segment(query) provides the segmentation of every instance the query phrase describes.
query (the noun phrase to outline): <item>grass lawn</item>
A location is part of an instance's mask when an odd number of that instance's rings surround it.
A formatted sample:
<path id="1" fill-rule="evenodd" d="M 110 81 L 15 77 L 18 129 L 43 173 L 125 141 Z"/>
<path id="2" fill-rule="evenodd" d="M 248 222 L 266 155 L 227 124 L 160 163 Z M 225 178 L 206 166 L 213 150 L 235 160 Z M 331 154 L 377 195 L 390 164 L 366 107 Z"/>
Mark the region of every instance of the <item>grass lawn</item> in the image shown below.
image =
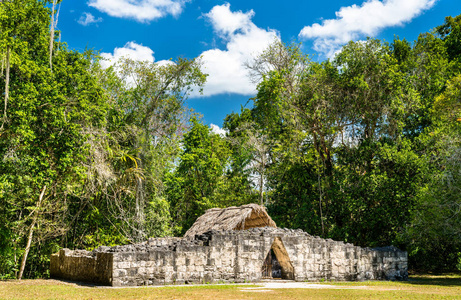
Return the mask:
<path id="1" fill-rule="evenodd" d="M 344 300 L 355 299 L 461 299 L 461 275 L 420 275 L 411 277 L 408 282 L 383 282 L 379 281 L 363 282 L 327 282 L 318 284 L 322 288 L 296 288 L 278 289 L 267 287 L 259 287 L 255 285 L 215 285 L 193 286 L 159 287 L 119 288 L 103 287 L 93 287 L 54 280 L 21 280 L 0 281 L 0 299 L 31 299 L 35 300 L 46 299 L 198 299 L 202 300 L 209 299 L 262 299 L 266 300 L 275 299 L 340 299 Z"/>

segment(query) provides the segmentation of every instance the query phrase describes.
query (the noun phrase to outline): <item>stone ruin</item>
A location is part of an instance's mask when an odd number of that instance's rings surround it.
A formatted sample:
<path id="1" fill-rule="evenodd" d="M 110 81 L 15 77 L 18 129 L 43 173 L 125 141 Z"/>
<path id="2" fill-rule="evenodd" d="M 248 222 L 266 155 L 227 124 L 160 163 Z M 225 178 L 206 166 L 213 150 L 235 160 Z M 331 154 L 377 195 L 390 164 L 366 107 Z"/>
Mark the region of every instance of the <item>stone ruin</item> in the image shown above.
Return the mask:
<path id="1" fill-rule="evenodd" d="M 52 277 L 116 286 L 132 286 L 201 283 L 228 283 L 257 282 L 265 278 L 278 278 L 299 281 L 309 281 L 332 280 L 340 281 L 373 280 L 406 280 L 408 276 L 408 253 L 391 246 L 373 249 L 360 247 L 345 243 L 312 236 L 301 230 L 284 229 L 273 227 L 256 227 L 248 229 L 244 227 L 240 230 L 218 230 L 214 229 L 192 236 L 188 234 L 183 238 L 152 238 L 142 244 L 109 247 L 103 246 L 92 251 L 63 249 L 51 256 L 50 271 Z"/>

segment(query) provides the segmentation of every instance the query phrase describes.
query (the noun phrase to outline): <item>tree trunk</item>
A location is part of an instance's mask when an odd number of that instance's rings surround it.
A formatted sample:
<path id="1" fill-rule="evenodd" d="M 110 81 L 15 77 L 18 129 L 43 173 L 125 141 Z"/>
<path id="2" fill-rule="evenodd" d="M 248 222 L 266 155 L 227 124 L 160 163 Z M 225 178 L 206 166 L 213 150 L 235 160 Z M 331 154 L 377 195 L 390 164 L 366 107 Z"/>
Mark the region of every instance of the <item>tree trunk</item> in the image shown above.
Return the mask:
<path id="1" fill-rule="evenodd" d="M 135 238 L 137 242 L 141 242 L 144 238 L 144 198 L 143 183 L 141 178 L 138 178 L 137 181 L 136 189 L 135 204 L 135 224 L 134 224 L 137 232 Z"/>
<path id="2" fill-rule="evenodd" d="M 263 185 L 264 175 L 262 171 L 260 174 L 260 180 L 259 185 L 260 185 L 259 189 L 260 195 L 260 203 L 262 207 L 264 205 L 263 200 Z"/>
<path id="3" fill-rule="evenodd" d="M 318 177 L 319 193 L 319 210 L 320 216 L 322 237 L 325 237 L 324 222 L 322 205 L 323 191 L 321 180 L 321 176 L 319 171 L 318 173 Z"/>
<path id="4" fill-rule="evenodd" d="M 29 231 L 26 247 L 23 256 L 21 263 L 19 272 L 18 279 L 21 280 L 23 275 L 28 254 L 30 250 L 32 240 L 33 236 L 34 228 L 36 224 L 38 217 L 38 213 L 39 215 L 38 209 L 40 208 L 45 192 L 46 188 L 46 184 L 42 190 L 41 194 L 40 194 L 38 203 L 35 209 L 33 220 L 31 225 Z"/>
<path id="5" fill-rule="evenodd" d="M 51 17 L 50 38 L 49 51 L 49 61 L 51 72 L 52 70 L 52 58 L 54 42 L 55 23 L 54 17 L 55 11 L 56 1 L 58 0 L 53 0 L 52 12 Z"/>
<path id="6" fill-rule="evenodd" d="M 9 97 L 9 91 L 10 71 L 10 45 L 7 46 L 6 63 L 6 70 L 5 89 L 4 108 L 4 112 L 3 117 L 2 124 L 0 128 L 2 131 L 7 118 L 7 108 Z"/>

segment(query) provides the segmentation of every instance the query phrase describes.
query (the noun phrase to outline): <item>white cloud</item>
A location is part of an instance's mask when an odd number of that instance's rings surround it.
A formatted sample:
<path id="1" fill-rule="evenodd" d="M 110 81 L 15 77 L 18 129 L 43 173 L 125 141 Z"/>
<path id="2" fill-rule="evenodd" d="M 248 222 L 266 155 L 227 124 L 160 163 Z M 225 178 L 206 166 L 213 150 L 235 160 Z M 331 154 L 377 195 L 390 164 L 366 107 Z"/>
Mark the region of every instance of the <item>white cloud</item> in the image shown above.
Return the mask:
<path id="1" fill-rule="evenodd" d="M 203 93 L 204 96 L 210 96 L 225 93 L 235 93 L 245 95 L 251 95 L 255 93 L 255 86 L 250 81 L 248 71 L 244 66 L 244 63 L 252 59 L 268 47 L 275 39 L 279 39 L 277 32 L 270 29 L 266 30 L 257 27 L 250 19 L 255 15 L 252 10 L 248 12 L 244 13 L 240 11 L 232 12 L 228 3 L 223 5 L 216 6 L 208 13 L 204 15 L 210 22 L 214 30 L 223 40 L 227 42 L 225 50 L 213 49 L 206 51 L 201 54 L 203 65 L 202 71 L 209 74 Z M 199 96 L 196 93 L 191 96 Z"/>
<path id="2" fill-rule="evenodd" d="M 219 33 L 225 36 L 232 34 L 239 30 L 248 29 L 255 25 L 251 22 L 251 18 L 255 15 L 253 9 L 246 13 L 241 12 L 243 11 L 233 12 L 230 9 L 230 4 L 228 3 L 223 5 L 213 7 L 209 13 L 204 15 L 212 22 L 214 30 Z"/>
<path id="3" fill-rule="evenodd" d="M 132 41 L 127 43 L 126 43 L 124 47 L 114 49 L 113 53 L 101 53 L 102 58 L 103 58 L 100 62 L 102 68 L 107 68 L 117 63 L 121 59 L 129 59 L 137 61 L 144 61 L 149 63 L 153 63 L 160 67 L 163 67 L 172 64 L 176 64 L 172 61 L 168 60 L 162 60 L 155 62 L 154 51 L 147 47 L 136 43 Z M 135 85 L 136 79 L 136 75 L 132 74 L 130 76 L 124 78 L 126 84 L 131 87 Z M 115 66 L 117 72 L 120 72 L 119 66 Z M 122 73 L 117 73 L 120 75 Z"/>
<path id="4" fill-rule="evenodd" d="M 386 27 L 400 26 L 418 16 L 425 10 L 429 9 L 434 5 L 437 0 L 368 0 L 360 6 L 354 5 L 346 7 L 342 7 L 336 14 L 337 19 L 324 20 L 321 25 L 317 23 L 303 28 L 299 34 L 300 38 L 307 39 L 314 39 L 314 49 L 319 52 L 323 53 L 330 57 L 333 56 L 340 46 L 345 44 L 351 40 L 356 40 L 368 36 L 373 37 Z"/>
<path id="5" fill-rule="evenodd" d="M 173 65 L 176 63 L 170 60 L 159 60 L 161 61 L 157 61 L 156 64 L 161 67 L 167 66 L 169 65 Z"/>
<path id="6" fill-rule="evenodd" d="M 104 52 L 100 54 L 104 60 L 101 61 L 101 65 L 104 69 L 114 64 L 122 58 L 126 58 L 131 59 L 137 61 L 146 61 L 153 64 L 155 60 L 154 51 L 150 48 L 136 43 L 132 41 L 127 43 L 126 43 L 124 47 L 119 48 L 115 48 L 113 54 Z M 160 66 L 164 66 L 172 64 L 176 64 L 170 60 L 160 60 L 155 63 Z"/>
<path id="7" fill-rule="evenodd" d="M 114 17 L 134 19 L 139 22 L 147 22 L 169 15 L 178 16 L 182 11 L 185 3 L 189 1 L 185 0 L 89 0 L 88 5 L 97 9 L 102 12 Z"/>
<path id="8" fill-rule="evenodd" d="M 201 54 L 201 60 L 203 64 L 202 71 L 208 74 L 207 81 L 203 90 L 203 96 L 209 96 L 226 93 L 235 93 L 243 95 L 252 95 L 256 93 L 255 86 L 250 80 L 248 70 L 244 67 L 244 63 L 250 60 L 259 54 L 269 46 L 274 40 L 279 39 L 277 32 L 271 29 L 265 30 L 257 27 L 251 20 L 254 15 L 253 10 L 245 13 L 240 11 L 236 12 L 231 12 L 229 3 L 219 6 L 215 6 L 205 17 L 211 24 L 216 34 L 227 43 L 225 50 L 215 49 L 211 49 L 206 51 Z M 101 62 L 102 67 L 107 67 L 113 64 L 121 57 L 127 57 L 136 60 L 146 60 L 150 62 L 154 62 L 154 53 L 150 48 L 137 44 L 134 42 L 130 42 L 121 48 L 115 48 L 113 53 L 101 53 L 101 56 L 107 60 Z M 156 64 L 163 65 L 173 63 L 170 61 L 160 61 Z M 201 97 L 195 88 L 191 96 L 194 97 Z"/>
<path id="9" fill-rule="evenodd" d="M 112 65 L 122 58 L 127 58 L 138 61 L 147 61 L 153 63 L 155 59 L 154 56 L 154 52 L 148 47 L 140 45 L 134 42 L 127 42 L 124 47 L 120 48 L 115 48 L 113 53 L 101 53 L 101 56 L 105 59 L 101 61 L 101 65 L 104 69 Z"/>
<path id="10" fill-rule="evenodd" d="M 211 123 L 210 126 L 212 132 L 216 134 L 218 134 L 223 137 L 226 135 L 227 131 L 222 128 L 221 128 L 217 125 Z"/>
<path id="11" fill-rule="evenodd" d="M 84 12 L 81 16 L 77 21 L 80 25 L 87 26 L 93 23 L 98 23 L 103 21 L 104 20 L 100 17 L 96 19 L 91 13 Z"/>

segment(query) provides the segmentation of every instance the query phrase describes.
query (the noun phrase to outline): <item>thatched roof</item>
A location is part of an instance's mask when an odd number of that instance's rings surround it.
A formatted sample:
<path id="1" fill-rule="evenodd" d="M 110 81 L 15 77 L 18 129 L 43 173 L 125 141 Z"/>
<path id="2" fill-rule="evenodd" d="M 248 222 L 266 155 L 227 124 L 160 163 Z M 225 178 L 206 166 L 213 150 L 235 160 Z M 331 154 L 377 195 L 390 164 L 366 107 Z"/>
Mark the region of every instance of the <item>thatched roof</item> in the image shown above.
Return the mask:
<path id="1" fill-rule="evenodd" d="M 265 207 L 255 204 L 248 204 L 237 207 L 231 207 L 222 209 L 218 208 L 208 209 L 205 214 L 199 217 L 189 230 L 185 233 L 184 237 L 192 237 L 198 234 L 201 234 L 211 230 L 243 230 L 256 227 L 277 227 L 275 223 L 267 213 Z"/>

